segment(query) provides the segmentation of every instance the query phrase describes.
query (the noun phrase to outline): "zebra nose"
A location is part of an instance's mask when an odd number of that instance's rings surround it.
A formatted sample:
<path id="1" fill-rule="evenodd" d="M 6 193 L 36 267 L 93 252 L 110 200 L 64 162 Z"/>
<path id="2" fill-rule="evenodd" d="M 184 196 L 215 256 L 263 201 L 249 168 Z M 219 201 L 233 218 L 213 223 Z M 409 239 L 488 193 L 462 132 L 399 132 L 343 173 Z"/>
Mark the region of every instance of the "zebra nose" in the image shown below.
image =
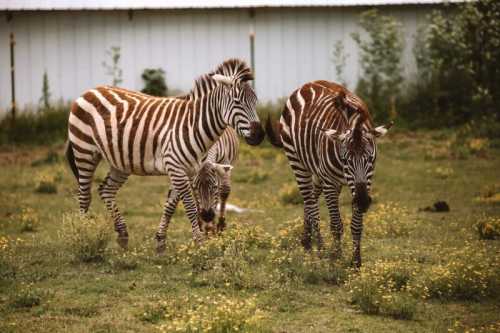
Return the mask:
<path id="1" fill-rule="evenodd" d="M 265 136 L 265 133 L 262 127 L 260 122 L 254 121 L 250 123 L 250 134 L 249 136 L 245 138 L 246 142 L 251 145 L 259 145 L 263 140 Z"/>
<path id="2" fill-rule="evenodd" d="M 215 214 L 213 209 L 205 210 L 207 209 L 202 209 L 200 213 L 200 215 L 203 221 L 207 222 L 211 222 L 215 218 Z"/>
<path id="3" fill-rule="evenodd" d="M 356 183 L 355 186 L 355 193 L 354 200 L 353 200 L 356 205 L 361 212 L 361 213 L 365 213 L 368 209 L 372 201 L 372 199 L 369 195 L 367 185 L 366 183 Z"/>

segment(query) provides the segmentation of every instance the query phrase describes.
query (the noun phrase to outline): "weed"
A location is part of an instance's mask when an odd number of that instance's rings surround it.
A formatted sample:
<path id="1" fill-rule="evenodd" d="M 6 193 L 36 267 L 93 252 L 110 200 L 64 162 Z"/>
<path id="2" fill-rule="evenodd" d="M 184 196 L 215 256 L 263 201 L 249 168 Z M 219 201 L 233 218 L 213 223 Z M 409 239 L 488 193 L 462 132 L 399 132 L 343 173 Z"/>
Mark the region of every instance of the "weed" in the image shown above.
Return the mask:
<path id="1" fill-rule="evenodd" d="M 60 157 L 58 153 L 52 150 L 50 150 L 45 157 L 34 161 L 31 164 L 32 167 L 36 167 L 44 165 L 49 165 L 54 164 L 60 162 Z"/>
<path id="2" fill-rule="evenodd" d="M 32 286 L 28 286 L 28 287 L 23 289 L 17 294 L 15 296 L 10 302 L 10 306 L 14 308 L 31 308 L 37 306 L 41 304 L 42 297 L 41 293 L 37 290 L 32 288 Z"/>
<path id="3" fill-rule="evenodd" d="M 246 173 L 239 173 L 234 177 L 234 181 L 236 182 L 243 183 L 258 184 L 265 181 L 269 179 L 269 173 L 259 170 L 253 170 L 253 168 L 250 172 Z"/>
<path id="4" fill-rule="evenodd" d="M 67 214 L 63 216 L 62 227 L 60 233 L 60 237 L 66 244 L 70 252 L 76 260 L 83 262 L 98 262 L 104 260 L 110 237 L 110 229 L 105 217 L 101 216 L 85 216 L 78 214 Z"/>
<path id="5" fill-rule="evenodd" d="M 279 196 L 282 203 L 287 204 L 298 205 L 303 203 L 303 199 L 301 194 L 300 193 L 296 184 L 292 183 L 287 183 L 282 186 L 279 192 Z"/>
<path id="6" fill-rule="evenodd" d="M 21 232 L 33 232 L 37 230 L 39 225 L 39 218 L 38 216 L 32 208 L 23 208 L 21 213 L 19 217 L 19 221 L 21 228 Z"/>
<path id="7" fill-rule="evenodd" d="M 158 323 L 166 317 L 166 313 L 167 309 L 165 305 L 161 304 L 157 304 L 155 305 L 147 305 L 142 313 L 138 315 L 138 317 L 141 321 L 146 322 L 152 324 L 156 324 Z"/>
<path id="8" fill-rule="evenodd" d="M 480 239 L 487 240 L 491 240 L 500 238 L 500 218 L 496 217 L 490 217 L 481 221 L 476 224 L 476 229 L 478 233 Z"/>

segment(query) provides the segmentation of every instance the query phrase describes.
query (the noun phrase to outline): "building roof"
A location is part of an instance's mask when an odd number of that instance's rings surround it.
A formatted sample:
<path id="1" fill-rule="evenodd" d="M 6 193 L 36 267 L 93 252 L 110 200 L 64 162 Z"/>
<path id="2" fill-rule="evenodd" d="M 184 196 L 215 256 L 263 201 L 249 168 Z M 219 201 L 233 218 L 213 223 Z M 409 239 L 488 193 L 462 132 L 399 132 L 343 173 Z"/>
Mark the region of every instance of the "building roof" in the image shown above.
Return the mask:
<path id="1" fill-rule="evenodd" d="M 396 5 L 419 4 L 437 4 L 449 2 L 464 2 L 468 0 L 0 0 L 0 10 L 10 10 L 14 11 L 27 10 L 127 10 L 131 9 L 135 10 L 146 9 L 197 9 L 220 8 L 251 8 L 274 7 L 336 7 L 359 6 Z"/>

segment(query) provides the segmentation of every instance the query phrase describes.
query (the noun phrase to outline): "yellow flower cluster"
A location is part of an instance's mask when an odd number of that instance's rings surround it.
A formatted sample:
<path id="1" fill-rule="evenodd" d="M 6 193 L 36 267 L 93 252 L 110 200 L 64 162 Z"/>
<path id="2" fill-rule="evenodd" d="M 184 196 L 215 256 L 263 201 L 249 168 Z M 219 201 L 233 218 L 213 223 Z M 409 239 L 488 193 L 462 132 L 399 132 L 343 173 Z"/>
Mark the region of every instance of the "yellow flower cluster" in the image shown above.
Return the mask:
<path id="1" fill-rule="evenodd" d="M 415 226 L 409 222 L 409 211 L 405 208 L 396 203 L 390 202 L 384 203 L 378 204 L 367 214 L 364 222 L 365 226 L 365 231 L 368 239 L 372 237 L 377 238 L 404 237 L 408 236 L 411 231 Z"/>
<path id="2" fill-rule="evenodd" d="M 245 300 L 236 300 L 220 294 L 215 296 L 199 297 L 186 296 L 182 300 L 162 302 L 166 311 L 166 315 L 167 323 L 160 325 L 158 329 L 162 332 L 205 332 L 209 333 L 214 332 L 236 332 L 245 330 L 249 331 L 258 327 L 259 323 L 265 316 L 264 312 L 257 308 L 255 300 L 255 296 L 250 297 Z"/>

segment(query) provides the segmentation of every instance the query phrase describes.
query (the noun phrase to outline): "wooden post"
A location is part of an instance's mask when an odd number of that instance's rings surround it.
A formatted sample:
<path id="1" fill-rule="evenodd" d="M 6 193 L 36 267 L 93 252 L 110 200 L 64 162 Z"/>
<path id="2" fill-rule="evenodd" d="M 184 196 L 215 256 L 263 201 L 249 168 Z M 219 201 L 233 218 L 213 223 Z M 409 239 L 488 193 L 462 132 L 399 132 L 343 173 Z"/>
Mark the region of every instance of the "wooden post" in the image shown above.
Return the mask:
<path id="1" fill-rule="evenodd" d="M 15 51 L 14 53 L 15 43 L 14 35 L 11 31 L 10 36 L 10 53 L 11 75 L 11 105 L 12 119 L 14 120 L 16 116 L 16 110 L 15 91 L 15 59 L 14 61 Z"/>
<path id="2" fill-rule="evenodd" d="M 249 12 L 250 20 L 249 36 L 250 46 L 250 56 L 251 66 L 254 76 L 255 76 L 255 9 L 251 8 Z M 252 86 L 255 90 L 255 77 L 252 81 Z"/>

